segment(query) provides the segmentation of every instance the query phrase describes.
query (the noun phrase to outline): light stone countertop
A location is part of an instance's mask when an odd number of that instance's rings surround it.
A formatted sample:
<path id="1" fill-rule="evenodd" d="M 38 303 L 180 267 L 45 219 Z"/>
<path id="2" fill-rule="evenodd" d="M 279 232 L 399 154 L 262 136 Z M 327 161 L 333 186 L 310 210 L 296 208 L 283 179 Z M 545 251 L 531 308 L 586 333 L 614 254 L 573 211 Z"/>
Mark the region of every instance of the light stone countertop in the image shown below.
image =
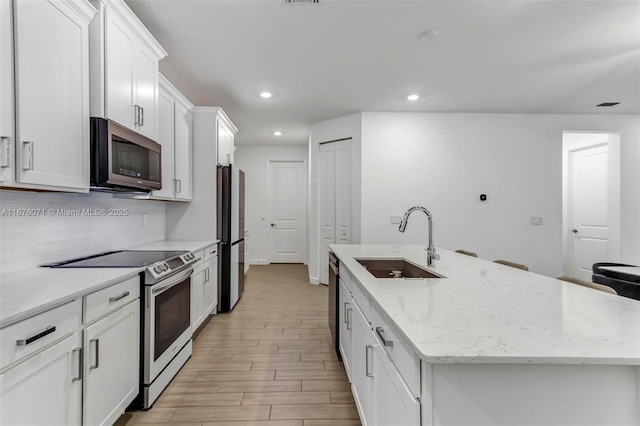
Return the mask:
<path id="1" fill-rule="evenodd" d="M 426 268 L 426 255 L 423 245 L 330 245 L 340 260 L 340 269 L 347 268 L 358 285 L 369 294 L 372 302 L 394 324 L 420 357 L 429 363 L 520 363 L 640 365 L 640 301 L 614 295 L 442 249 L 437 250 L 441 257 L 434 268 Z M 354 258 L 403 258 L 446 277 L 420 280 L 378 279 L 369 274 Z"/>
<path id="2" fill-rule="evenodd" d="M 130 278 L 141 272 L 145 268 L 46 268 L 40 267 L 0 276 L 0 328 L 10 325 L 37 314 L 67 303 L 88 294 Z M 218 240 L 164 240 L 133 247 L 122 248 L 130 250 L 154 250 L 197 251 L 216 243 Z"/>

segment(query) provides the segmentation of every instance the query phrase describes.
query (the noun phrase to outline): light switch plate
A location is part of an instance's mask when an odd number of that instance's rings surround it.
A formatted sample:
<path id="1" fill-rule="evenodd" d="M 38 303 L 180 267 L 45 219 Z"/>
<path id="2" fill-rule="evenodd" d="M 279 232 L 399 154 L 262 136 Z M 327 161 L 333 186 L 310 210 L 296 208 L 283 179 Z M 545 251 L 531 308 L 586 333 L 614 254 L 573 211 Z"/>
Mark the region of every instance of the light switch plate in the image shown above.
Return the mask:
<path id="1" fill-rule="evenodd" d="M 400 224 L 401 222 L 402 216 L 400 215 L 391 215 L 391 224 Z"/>
<path id="2" fill-rule="evenodd" d="M 531 217 L 530 219 L 531 225 L 543 225 L 543 218 L 541 217 Z"/>

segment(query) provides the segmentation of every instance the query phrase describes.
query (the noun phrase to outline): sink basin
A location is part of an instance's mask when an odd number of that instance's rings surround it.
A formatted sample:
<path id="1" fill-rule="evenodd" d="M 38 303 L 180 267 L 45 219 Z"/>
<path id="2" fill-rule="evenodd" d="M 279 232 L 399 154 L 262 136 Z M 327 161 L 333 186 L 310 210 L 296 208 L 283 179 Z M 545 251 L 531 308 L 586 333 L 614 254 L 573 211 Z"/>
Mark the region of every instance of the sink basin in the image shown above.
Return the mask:
<path id="1" fill-rule="evenodd" d="M 355 259 L 371 274 L 376 278 L 442 278 L 442 277 L 402 259 Z M 400 277 L 397 273 L 392 271 L 400 271 Z"/>

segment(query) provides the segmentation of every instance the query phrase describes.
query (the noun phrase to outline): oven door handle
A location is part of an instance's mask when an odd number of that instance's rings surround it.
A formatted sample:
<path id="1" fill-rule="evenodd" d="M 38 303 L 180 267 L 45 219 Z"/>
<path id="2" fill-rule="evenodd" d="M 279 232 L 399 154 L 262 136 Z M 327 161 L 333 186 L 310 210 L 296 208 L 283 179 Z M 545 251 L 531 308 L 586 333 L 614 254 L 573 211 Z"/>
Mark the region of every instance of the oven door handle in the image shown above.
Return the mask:
<path id="1" fill-rule="evenodd" d="M 169 289 L 174 286 L 179 284 L 185 279 L 191 276 L 194 271 L 192 267 L 191 269 L 175 277 L 170 283 L 159 286 L 152 287 L 152 294 L 156 295 Z"/>

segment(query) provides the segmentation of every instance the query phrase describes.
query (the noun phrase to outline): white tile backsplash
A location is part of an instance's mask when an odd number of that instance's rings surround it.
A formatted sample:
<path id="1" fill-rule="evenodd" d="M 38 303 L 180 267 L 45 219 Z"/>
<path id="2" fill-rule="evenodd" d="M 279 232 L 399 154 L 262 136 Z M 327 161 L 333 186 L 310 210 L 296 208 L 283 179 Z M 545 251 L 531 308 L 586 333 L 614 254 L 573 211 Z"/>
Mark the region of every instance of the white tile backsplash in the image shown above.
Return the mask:
<path id="1" fill-rule="evenodd" d="M 112 250 L 124 249 L 140 244 L 165 239 L 165 202 L 117 198 L 113 194 L 92 192 L 87 194 L 42 193 L 0 190 L 0 274 L 4 274 L 21 271 L 46 263 Z M 44 209 L 44 215 L 32 216 L 16 216 L 13 209 Z M 60 213 L 59 209 L 78 212 L 79 216 L 71 216 Z M 86 215 L 87 210 L 97 211 L 97 216 Z M 142 214 L 147 214 L 147 226 L 143 225 Z M 109 211 L 117 208 L 119 212 Z M 117 216 L 108 214 L 121 213 Z"/>

